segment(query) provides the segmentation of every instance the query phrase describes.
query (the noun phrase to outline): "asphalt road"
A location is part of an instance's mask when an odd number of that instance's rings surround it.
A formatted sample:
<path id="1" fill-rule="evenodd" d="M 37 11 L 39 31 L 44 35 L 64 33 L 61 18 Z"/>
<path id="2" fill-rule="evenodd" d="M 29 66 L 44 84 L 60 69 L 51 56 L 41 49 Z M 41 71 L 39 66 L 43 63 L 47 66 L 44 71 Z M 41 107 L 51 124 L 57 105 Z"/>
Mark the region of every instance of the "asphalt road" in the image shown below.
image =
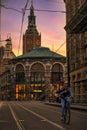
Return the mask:
<path id="1" fill-rule="evenodd" d="M 71 110 L 71 121 L 70 125 L 67 125 L 60 121 L 60 107 L 51 106 L 49 105 L 45 105 L 44 102 L 34 101 L 11 101 L 7 102 L 0 102 L 0 130 L 86 130 L 87 128 L 87 113 L 83 111 L 83 112 L 81 111 Z"/>

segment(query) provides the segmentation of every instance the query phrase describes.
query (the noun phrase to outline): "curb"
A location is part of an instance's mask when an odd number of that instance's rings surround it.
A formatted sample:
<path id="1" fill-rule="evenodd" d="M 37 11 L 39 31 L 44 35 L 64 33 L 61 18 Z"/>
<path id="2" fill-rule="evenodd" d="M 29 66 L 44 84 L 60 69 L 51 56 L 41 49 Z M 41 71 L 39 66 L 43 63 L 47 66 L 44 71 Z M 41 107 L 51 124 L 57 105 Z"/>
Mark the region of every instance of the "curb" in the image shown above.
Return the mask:
<path id="1" fill-rule="evenodd" d="M 71 105 L 71 109 L 78 110 L 87 111 L 87 106 L 83 106 L 75 105 Z M 61 104 L 57 103 L 53 103 L 47 102 L 44 104 L 49 105 L 59 107 L 61 107 Z"/>

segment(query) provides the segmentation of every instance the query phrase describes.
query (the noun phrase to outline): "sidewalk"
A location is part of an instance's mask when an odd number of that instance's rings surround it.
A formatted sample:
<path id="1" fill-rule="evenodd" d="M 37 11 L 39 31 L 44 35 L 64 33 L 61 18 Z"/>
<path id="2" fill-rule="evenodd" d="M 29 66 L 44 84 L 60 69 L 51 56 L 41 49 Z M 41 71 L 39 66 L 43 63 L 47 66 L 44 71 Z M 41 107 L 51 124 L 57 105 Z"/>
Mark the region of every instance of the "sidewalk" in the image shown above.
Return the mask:
<path id="1" fill-rule="evenodd" d="M 83 105 L 75 104 L 71 104 L 71 109 L 79 110 L 86 111 L 87 111 L 87 105 Z M 47 102 L 49 101 L 45 102 L 46 105 L 50 105 L 54 106 L 61 107 L 61 104 L 56 102 Z"/>

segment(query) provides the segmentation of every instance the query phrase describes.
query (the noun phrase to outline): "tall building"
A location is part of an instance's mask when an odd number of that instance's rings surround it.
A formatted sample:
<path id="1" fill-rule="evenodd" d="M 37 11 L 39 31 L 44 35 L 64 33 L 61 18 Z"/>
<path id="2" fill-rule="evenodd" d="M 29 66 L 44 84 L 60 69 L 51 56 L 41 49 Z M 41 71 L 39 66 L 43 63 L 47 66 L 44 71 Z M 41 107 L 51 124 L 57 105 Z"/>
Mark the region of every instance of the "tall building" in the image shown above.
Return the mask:
<path id="1" fill-rule="evenodd" d="M 87 103 L 87 0 L 64 0 L 66 8 L 66 24 L 65 28 L 66 32 L 67 54 L 67 65 L 68 71 L 67 69 L 68 75 L 68 79 L 73 89 L 74 93 L 74 102 Z"/>
<path id="2" fill-rule="evenodd" d="M 15 55 L 12 50 L 12 43 L 11 38 L 7 38 L 9 39 L 6 39 L 6 43 L 4 52 L 3 59 L 10 59 L 15 58 Z"/>
<path id="3" fill-rule="evenodd" d="M 20 100 L 28 100 L 29 98 L 31 99 L 38 100 L 44 96 L 46 97 L 46 100 L 51 99 L 49 100 L 54 100 L 55 98 L 54 99 L 57 90 L 58 90 L 62 87 L 64 76 L 65 78 L 65 71 L 66 57 L 65 57 L 50 50 L 49 48 L 45 47 L 38 47 L 27 53 L 19 56 L 15 58 L 10 61 L 10 79 L 9 92 L 8 94 L 11 100 L 13 99 Z M 2 87 L 1 95 L 1 99 L 7 100 L 7 93 L 3 93 L 3 90 L 5 88 L 5 92 L 7 88 L 6 87 L 3 88 L 4 84 Z M 6 75 L 8 74 L 9 76 L 9 73 L 6 73 Z M 4 77 L 3 74 L 2 77 Z M 1 83 L 2 85 L 2 80 Z"/>
<path id="4" fill-rule="evenodd" d="M 12 42 L 10 37 L 5 40 L 6 42 L 5 47 L 1 46 L 3 47 L 0 47 L 0 59 L 1 57 L 0 64 L 0 74 L 9 69 L 9 61 L 14 58 L 16 57 L 12 50 Z"/>
<path id="5" fill-rule="evenodd" d="M 23 54 L 25 54 L 25 53 L 30 51 L 37 47 L 40 47 L 41 45 L 41 33 L 40 35 L 36 27 L 36 17 L 34 15 L 34 9 L 33 4 L 32 2 L 30 9 L 30 16 L 28 16 L 28 26 L 26 31 L 24 35 L 23 36 Z"/>
<path id="6" fill-rule="evenodd" d="M 10 90 L 12 86 L 13 85 L 10 85 L 11 80 L 10 79 L 10 68 L 11 70 L 10 60 L 16 57 L 12 50 L 12 42 L 11 37 L 7 37 L 6 41 L 5 39 L 6 43 L 4 48 L 3 46 L 1 47 L 0 48 L 0 100 L 3 99 L 1 100 L 5 100 L 9 99 Z M 2 94 L 2 88 L 3 90 L 3 96 L 2 96 L 1 92 Z"/>

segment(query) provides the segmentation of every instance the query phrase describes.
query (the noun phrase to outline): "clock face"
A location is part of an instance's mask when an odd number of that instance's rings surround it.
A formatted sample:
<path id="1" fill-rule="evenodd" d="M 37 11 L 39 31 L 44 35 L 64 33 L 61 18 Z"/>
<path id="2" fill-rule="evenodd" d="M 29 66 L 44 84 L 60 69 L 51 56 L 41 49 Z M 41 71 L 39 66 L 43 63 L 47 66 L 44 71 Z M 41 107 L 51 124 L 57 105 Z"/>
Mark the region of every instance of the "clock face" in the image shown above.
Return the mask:
<path id="1" fill-rule="evenodd" d="M 33 20 L 30 20 L 30 25 L 34 25 L 34 24 Z"/>

